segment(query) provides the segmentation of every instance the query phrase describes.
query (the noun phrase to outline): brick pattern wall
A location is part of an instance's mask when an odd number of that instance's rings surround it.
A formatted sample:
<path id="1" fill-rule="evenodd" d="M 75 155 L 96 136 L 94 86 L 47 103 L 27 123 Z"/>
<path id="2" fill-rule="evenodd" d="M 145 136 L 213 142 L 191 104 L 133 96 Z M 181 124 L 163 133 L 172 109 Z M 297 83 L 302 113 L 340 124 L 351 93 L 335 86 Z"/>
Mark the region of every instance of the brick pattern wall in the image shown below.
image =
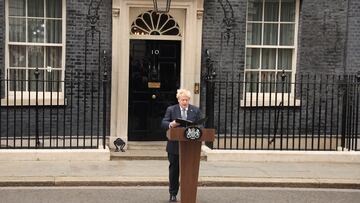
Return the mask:
<path id="1" fill-rule="evenodd" d="M 5 31 L 6 33 L 5 24 L 5 9 L 4 0 L 1 0 L 0 3 L 0 78 L 3 78 L 5 67 L 5 59 L 4 61 L 5 55 Z M 4 93 L 0 93 L 0 98 L 2 98 L 4 97 Z M 0 83 L 0 86 L 4 86 L 4 82 Z"/>
<path id="2" fill-rule="evenodd" d="M 350 3 L 349 31 L 348 48 L 346 45 L 347 0 L 343 1 L 311 0 L 301 0 L 298 39 L 297 73 L 330 74 L 343 74 L 347 68 L 349 74 L 359 69 L 360 54 L 358 53 L 360 40 L 359 17 L 359 2 L 352 0 Z M 211 51 L 218 79 L 226 80 L 226 73 L 229 73 L 229 78 L 244 70 L 246 26 L 246 0 L 230 0 L 234 10 L 234 15 L 236 19 L 236 26 L 232 31 L 236 34 L 235 47 L 232 42 L 229 46 L 224 46 L 224 39 L 222 39 L 220 34 L 226 30 L 222 26 L 222 20 L 225 14 L 217 0 L 205 1 L 205 6 L 203 30 L 203 52 L 207 49 Z M 217 88 L 214 97 L 220 97 L 215 106 L 215 116 L 220 113 L 228 115 L 237 110 L 232 108 L 225 109 L 224 105 L 218 105 L 226 101 L 231 102 L 231 97 L 238 98 L 238 95 L 232 93 L 224 94 L 226 88 L 222 87 L 223 92 L 220 94 Z M 205 113 L 206 107 L 205 83 L 203 83 L 201 95 L 201 108 Z M 206 74 L 206 61 L 203 53 L 202 64 L 202 73 Z M 222 119 L 220 126 L 224 127 L 225 124 Z M 347 53 L 347 67 L 344 58 Z M 315 120 L 319 120 L 317 113 Z M 244 109 L 240 109 L 241 114 Z"/>
<path id="3" fill-rule="evenodd" d="M 233 9 L 235 22 L 233 27 L 227 40 L 226 28 L 223 22 L 225 16 L 222 8 L 217 0 L 206 0 L 204 4 L 203 31 L 202 46 L 202 70 L 203 76 L 206 72 L 205 49 L 210 51 L 212 60 L 214 60 L 214 66 L 216 73 L 216 78 L 220 78 L 224 79 L 230 77 L 235 74 L 243 72 L 244 66 L 246 23 L 246 10 L 247 0 L 230 0 Z M 200 106 L 203 111 L 206 112 L 205 97 L 205 83 L 202 83 L 201 90 L 201 95 Z M 230 17 L 231 10 L 227 9 L 227 13 Z"/>
<path id="4" fill-rule="evenodd" d="M 234 26 L 231 30 L 229 39 L 226 38 L 226 29 L 223 22 L 224 16 L 224 12 L 217 0 L 209 0 L 204 2 L 203 37 L 203 50 L 209 49 L 215 62 L 215 64 L 218 74 L 222 74 L 222 77 L 225 77 L 226 73 L 231 71 L 237 73 L 244 69 L 244 61 L 246 21 L 246 0 L 230 0 L 234 13 L 235 22 Z M 205 71 L 204 66 L 205 61 L 203 59 L 203 72 Z M 219 66 L 224 67 L 221 70 Z M 230 12 L 226 13 L 230 16 Z"/>
<path id="5" fill-rule="evenodd" d="M 316 1 L 301 1 L 298 43 L 297 72 L 328 73 L 342 73 L 344 70 L 344 56 L 346 29 L 347 1 L 332 1 L 322 0 Z M 246 25 L 246 10 L 247 0 L 231 0 L 230 3 L 232 4 L 236 21 L 235 27 L 232 31 L 236 34 L 235 47 L 233 42 L 226 45 L 225 39 L 221 39 L 220 33 L 225 31 L 222 21 L 224 16 L 224 13 L 218 1 L 214 0 L 205 1 L 205 8 L 203 30 L 203 50 L 208 49 L 213 53 L 213 59 L 218 62 L 216 65 L 222 64 L 222 71 L 218 67 L 217 73 L 230 71 L 231 72 L 237 72 L 243 70 L 245 57 L 244 53 Z M 351 9 L 351 25 L 349 29 L 351 32 L 349 42 L 356 41 L 358 27 L 356 23 L 360 12 L 356 12 L 356 4 L 359 8 L 358 2 L 352 1 Z M 232 56 L 231 50 L 234 46 L 235 55 Z M 235 63 L 235 69 L 231 64 L 234 57 Z M 350 43 L 354 46 L 357 44 Z M 220 53 L 222 47 L 222 55 Z M 204 67 L 204 59 L 203 61 L 203 69 Z"/>
<path id="6" fill-rule="evenodd" d="M 89 7 L 89 1 L 81 0 L 79 1 L 75 0 L 71 0 L 67 2 L 67 17 L 66 48 L 66 66 L 67 70 L 73 69 L 74 70 L 83 73 L 85 68 L 85 34 L 86 30 L 89 30 L 88 34 L 87 55 L 88 55 L 86 64 L 88 73 L 94 71 L 98 71 L 99 32 L 100 34 L 100 54 L 104 49 L 110 54 L 111 47 L 112 27 L 112 0 L 104 0 L 99 10 L 99 20 L 96 26 L 96 30 L 93 41 L 91 37 L 90 26 L 87 19 L 87 14 Z"/>
<path id="7" fill-rule="evenodd" d="M 348 27 L 349 33 L 348 33 L 347 54 L 347 71 L 350 72 L 359 72 L 360 70 L 360 17 L 360 1 L 356 0 L 347 0 L 351 2 L 349 2 Z"/>
<path id="8" fill-rule="evenodd" d="M 335 1 L 320 0 L 316 1 L 302 1 L 300 11 L 299 37 L 298 46 L 298 64 L 297 66 L 298 72 L 323 73 L 331 74 L 344 73 L 344 55 L 346 31 L 346 13 L 347 1 Z"/>
<path id="9" fill-rule="evenodd" d="M 34 116 L 37 108 L 39 119 L 38 123 L 40 136 L 46 135 L 59 136 L 67 135 L 71 130 L 73 135 L 96 135 L 103 132 L 103 93 L 102 74 L 103 70 L 102 57 L 102 51 L 106 50 L 109 56 L 111 56 L 112 24 L 112 0 L 103 0 L 99 10 L 99 19 L 94 36 L 94 40 L 91 39 L 91 33 L 87 33 L 89 37 L 87 47 L 87 59 L 85 62 L 85 31 L 91 28 L 86 17 L 88 10 L 90 1 L 84 0 L 66 0 L 66 59 L 65 66 L 66 72 L 65 81 L 66 105 L 56 108 L 52 108 L 41 106 L 21 109 L 10 107 L 1 111 L 1 123 L 7 123 L 2 128 L 1 133 L 3 137 L 6 134 L 12 136 L 16 130 L 18 134 L 22 131 L 25 136 L 34 135 L 36 123 Z M 109 95 L 111 91 L 108 84 L 107 93 L 107 124 L 109 124 L 110 100 Z M 4 15 L 3 10 L 4 1 L 0 1 L 0 28 L 3 28 Z M 88 81 L 85 86 L 84 77 L 85 63 L 87 67 L 87 77 Z M 3 42 L 4 29 L 0 29 L 0 41 Z M 3 57 L 3 50 L 4 43 L 1 44 L 0 53 Z M 2 57 L 0 57 L 0 63 L 2 68 L 4 62 Z M 22 127 L 14 128 L 15 124 L 21 124 Z M 112 78 L 110 69 L 108 78 Z M 71 74 L 71 70 L 73 71 L 72 80 L 70 80 Z M 93 74 L 95 80 L 90 80 Z M 99 75 L 99 66 L 102 68 Z M 111 58 L 107 64 L 111 64 Z"/>
<path id="10" fill-rule="evenodd" d="M 5 61 L 4 63 L 5 52 L 4 54 L 5 38 L 5 15 L 4 0 L 1 0 L 0 3 L 0 43 L 1 41 L 0 48 L 0 70 L 3 71 L 4 69 Z"/>
<path id="11" fill-rule="evenodd" d="M 347 1 L 308 0 L 301 1 L 300 10 L 297 64 L 297 72 L 302 73 L 306 72 L 315 73 L 340 74 L 344 72 L 345 68 L 344 56 L 346 31 Z M 246 12 L 247 0 L 229 0 L 233 8 L 236 24 L 232 34 L 236 34 L 236 39 L 234 44 L 231 37 L 229 45 L 221 38 L 221 34 L 225 31 L 222 21 L 224 17 L 224 13 L 218 1 L 216 0 L 209 0 L 204 3 L 203 45 L 202 73 L 206 73 L 204 52 L 208 48 L 212 54 L 212 58 L 215 62 L 216 72 L 221 79 L 226 78 L 226 72 L 231 72 L 230 76 L 234 73 L 242 72 L 244 68 L 245 51 L 246 17 Z M 359 54 L 355 51 L 359 46 L 359 27 L 357 23 L 359 22 L 359 1 L 351 1 L 351 6 L 349 28 L 349 37 L 348 62 L 349 69 L 353 70 L 359 60 L 356 54 Z"/>

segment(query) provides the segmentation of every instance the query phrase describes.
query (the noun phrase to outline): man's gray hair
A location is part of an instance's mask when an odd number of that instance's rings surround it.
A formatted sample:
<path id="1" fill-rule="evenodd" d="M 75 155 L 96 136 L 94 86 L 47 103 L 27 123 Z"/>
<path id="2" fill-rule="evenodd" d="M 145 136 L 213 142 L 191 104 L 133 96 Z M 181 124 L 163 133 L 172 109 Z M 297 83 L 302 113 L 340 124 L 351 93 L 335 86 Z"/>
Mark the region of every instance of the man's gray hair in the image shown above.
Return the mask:
<path id="1" fill-rule="evenodd" d="M 190 100 L 191 96 L 191 92 L 189 90 L 185 89 L 178 89 L 177 91 L 176 98 L 178 99 L 183 96 L 185 96 L 189 98 Z"/>

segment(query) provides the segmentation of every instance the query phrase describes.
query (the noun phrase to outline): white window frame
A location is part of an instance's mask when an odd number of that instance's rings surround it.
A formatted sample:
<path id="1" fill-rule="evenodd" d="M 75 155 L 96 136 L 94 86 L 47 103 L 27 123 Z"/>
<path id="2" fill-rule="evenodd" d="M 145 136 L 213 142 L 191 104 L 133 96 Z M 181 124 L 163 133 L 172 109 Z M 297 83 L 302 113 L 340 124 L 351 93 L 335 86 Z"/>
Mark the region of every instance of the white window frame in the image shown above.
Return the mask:
<path id="1" fill-rule="evenodd" d="M 247 49 L 250 48 L 272 48 L 277 49 L 276 53 L 280 49 L 293 49 L 292 62 L 292 66 L 291 70 L 285 70 L 285 72 L 291 72 L 291 80 L 290 93 L 273 93 L 251 92 L 246 92 L 246 87 L 244 84 L 243 91 L 243 97 L 241 101 L 241 106 L 246 107 L 273 106 L 278 106 L 282 102 L 283 106 L 300 106 L 300 101 L 296 99 L 294 94 L 295 88 L 294 84 L 296 71 L 298 42 L 298 29 L 299 25 L 300 5 L 300 0 L 295 0 L 295 7 L 294 38 L 294 42 L 293 46 L 275 45 L 263 45 L 264 28 L 264 24 L 269 23 L 268 21 L 264 22 L 264 11 L 265 1 L 263 1 L 262 18 L 261 22 L 262 26 L 261 45 L 248 45 L 248 23 L 257 22 L 261 21 L 248 21 L 248 10 L 249 3 L 247 0 L 246 19 L 245 51 L 244 80 L 246 85 L 246 73 L 252 71 L 262 73 L 261 69 L 246 69 L 247 59 Z M 282 73 L 282 70 L 277 70 L 267 69 L 263 72 L 275 72 L 275 78 L 278 73 Z M 281 26 L 278 26 L 278 36 L 277 43 L 280 44 L 280 32 Z M 281 22 L 281 16 L 279 15 L 277 24 L 279 25 L 282 23 L 291 23 L 289 22 Z M 275 66 L 278 67 L 278 54 L 276 54 L 276 62 Z M 279 6 L 281 9 L 281 0 L 279 0 Z M 261 66 L 261 53 L 260 55 L 260 68 Z M 280 15 L 281 10 L 279 8 L 279 13 Z M 261 77 L 259 77 L 259 81 L 261 81 Z M 270 23 L 277 22 L 275 21 Z"/>
<path id="2" fill-rule="evenodd" d="M 60 80 L 64 82 L 65 76 L 65 69 L 66 37 L 66 0 L 58 0 L 62 2 L 62 39 L 61 43 L 46 43 L 46 29 L 44 29 L 44 42 L 36 43 L 38 42 L 27 42 L 28 36 L 28 27 L 26 22 L 26 42 L 10 42 L 9 19 L 9 0 L 5 0 L 5 31 L 6 29 L 5 38 L 5 61 L 4 78 L 7 79 L 8 77 L 8 72 L 10 65 L 10 59 L 9 48 L 11 45 L 34 46 L 38 46 L 44 48 L 44 61 L 43 63 L 45 67 L 46 54 L 45 47 L 62 47 L 61 53 L 62 57 L 61 64 L 61 69 L 55 69 L 61 71 L 61 76 Z M 5 81 L 5 85 L 2 85 L 2 91 L 6 97 L 1 99 L 1 106 L 32 105 L 65 105 L 64 92 L 64 83 L 61 84 L 61 91 L 57 92 L 48 92 L 38 91 L 38 94 L 34 91 L 7 91 L 7 85 Z M 46 17 L 46 6 L 44 6 L 44 17 L 39 17 L 39 19 L 44 19 L 44 21 L 48 19 L 54 19 Z M 27 6 L 28 0 L 26 0 L 26 12 L 25 19 L 28 19 Z M 26 59 L 26 66 L 25 70 L 29 70 L 33 68 L 28 68 L 28 62 Z M 46 0 L 44 0 L 44 5 L 46 4 Z M 37 17 L 29 17 L 33 19 Z M 46 68 L 40 69 L 41 70 L 45 70 Z"/>
<path id="3" fill-rule="evenodd" d="M 154 40 L 183 40 L 184 38 L 184 33 L 183 29 L 185 25 L 182 19 L 186 17 L 182 15 L 184 15 L 185 14 L 180 11 L 176 10 L 172 10 L 168 13 L 162 15 L 169 15 L 179 26 L 179 35 L 161 35 L 160 39 L 159 36 L 155 35 L 147 35 L 135 34 L 131 33 L 132 25 L 139 17 L 139 15 L 143 14 L 148 11 L 153 10 L 153 7 L 149 8 L 143 7 L 133 7 L 131 8 L 130 9 L 130 13 L 131 15 L 129 19 L 129 39 L 133 39 Z"/>

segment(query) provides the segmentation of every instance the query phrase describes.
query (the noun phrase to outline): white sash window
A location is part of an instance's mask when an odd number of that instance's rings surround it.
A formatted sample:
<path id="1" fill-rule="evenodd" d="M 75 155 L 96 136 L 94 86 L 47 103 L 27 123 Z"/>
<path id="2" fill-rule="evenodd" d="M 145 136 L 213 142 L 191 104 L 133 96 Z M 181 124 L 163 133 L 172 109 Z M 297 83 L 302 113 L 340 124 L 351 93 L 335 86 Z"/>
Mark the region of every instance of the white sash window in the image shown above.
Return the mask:
<path id="1" fill-rule="evenodd" d="M 272 97 L 269 94 L 288 94 L 292 92 L 293 86 L 289 83 L 293 82 L 296 70 L 297 34 L 298 30 L 299 8 L 299 0 L 248 0 L 247 15 L 246 41 L 245 78 L 246 86 L 245 90 L 247 94 L 266 94 L 266 98 Z M 285 74 L 285 85 L 280 84 L 282 74 Z M 258 98 L 264 98 L 262 95 Z"/>
<path id="2" fill-rule="evenodd" d="M 59 91 L 62 95 L 64 89 L 62 82 L 60 86 L 57 81 L 63 81 L 64 77 L 65 49 L 65 0 L 6 0 L 6 55 L 5 78 L 10 80 L 5 85 L 6 94 L 10 99 L 15 94 L 30 94 L 31 98 L 34 94 L 31 93 L 38 90 L 38 96 L 43 97 L 55 92 L 52 97 L 58 96 Z M 39 71 L 39 81 L 37 89 L 35 83 L 35 71 L 37 67 Z"/>

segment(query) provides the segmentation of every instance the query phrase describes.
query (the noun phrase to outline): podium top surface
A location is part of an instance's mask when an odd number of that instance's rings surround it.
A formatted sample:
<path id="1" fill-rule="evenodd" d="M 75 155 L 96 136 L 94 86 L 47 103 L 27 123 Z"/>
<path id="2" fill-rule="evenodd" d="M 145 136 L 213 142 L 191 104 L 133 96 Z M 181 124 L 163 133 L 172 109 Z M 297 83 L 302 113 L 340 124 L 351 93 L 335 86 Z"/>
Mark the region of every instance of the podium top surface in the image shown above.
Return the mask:
<path id="1" fill-rule="evenodd" d="M 215 135 L 215 129 L 206 128 L 202 128 L 201 131 L 202 131 L 202 135 L 199 139 L 195 140 L 191 140 L 187 139 L 184 135 L 185 131 L 185 128 L 172 128 L 168 129 L 166 134 L 168 139 L 174 141 L 214 141 Z"/>

